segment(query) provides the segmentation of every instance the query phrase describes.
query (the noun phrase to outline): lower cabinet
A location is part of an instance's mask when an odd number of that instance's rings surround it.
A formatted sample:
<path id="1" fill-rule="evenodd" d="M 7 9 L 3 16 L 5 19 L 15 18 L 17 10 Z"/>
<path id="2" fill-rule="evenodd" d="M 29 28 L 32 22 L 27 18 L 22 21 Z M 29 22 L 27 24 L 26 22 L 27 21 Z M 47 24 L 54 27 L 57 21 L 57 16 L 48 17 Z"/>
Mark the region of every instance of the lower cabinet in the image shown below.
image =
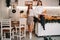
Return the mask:
<path id="1" fill-rule="evenodd" d="M 46 23 L 45 26 L 45 30 L 43 30 L 43 28 L 40 23 L 36 23 L 35 26 L 35 34 L 38 36 L 50 36 L 54 35 L 52 36 L 59 35 L 60 35 L 60 23 Z"/>

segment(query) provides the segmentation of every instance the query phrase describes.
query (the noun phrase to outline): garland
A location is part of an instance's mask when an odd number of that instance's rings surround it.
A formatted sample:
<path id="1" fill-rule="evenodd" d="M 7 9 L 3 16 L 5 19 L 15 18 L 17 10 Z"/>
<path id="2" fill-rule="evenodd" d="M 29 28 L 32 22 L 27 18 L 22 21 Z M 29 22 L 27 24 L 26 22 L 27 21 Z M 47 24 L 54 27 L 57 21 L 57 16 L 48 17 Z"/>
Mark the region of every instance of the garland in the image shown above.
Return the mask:
<path id="1" fill-rule="evenodd" d="M 46 19 L 45 22 L 46 23 L 56 23 L 54 22 L 60 23 L 60 22 L 59 18 L 58 20 L 53 20 L 55 19 L 50 20 Z"/>

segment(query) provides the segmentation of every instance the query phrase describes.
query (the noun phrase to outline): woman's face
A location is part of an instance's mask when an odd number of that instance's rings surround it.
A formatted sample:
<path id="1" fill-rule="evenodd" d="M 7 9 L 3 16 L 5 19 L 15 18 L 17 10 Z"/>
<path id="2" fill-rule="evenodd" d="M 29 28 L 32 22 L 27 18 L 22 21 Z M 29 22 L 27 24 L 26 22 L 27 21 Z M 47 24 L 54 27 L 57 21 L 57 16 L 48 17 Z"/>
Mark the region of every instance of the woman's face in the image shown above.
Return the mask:
<path id="1" fill-rule="evenodd" d="M 32 7 L 32 5 L 29 5 L 30 10 Z"/>
<path id="2" fill-rule="evenodd" d="M 39 6 L 41 6 L 41 4 L 43 3 L 39 2 Z"/>

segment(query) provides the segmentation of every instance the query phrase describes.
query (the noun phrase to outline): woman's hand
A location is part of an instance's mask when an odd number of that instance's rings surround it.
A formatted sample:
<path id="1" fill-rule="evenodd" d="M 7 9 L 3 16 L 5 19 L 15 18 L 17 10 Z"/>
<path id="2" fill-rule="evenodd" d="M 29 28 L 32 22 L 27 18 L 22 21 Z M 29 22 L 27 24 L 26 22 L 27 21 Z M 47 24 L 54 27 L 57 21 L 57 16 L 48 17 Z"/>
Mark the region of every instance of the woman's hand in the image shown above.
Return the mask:
<path id="1" fill-rule="evenodd" d="M 40 19 L 40 15 L 39 13 L 37 18 L 38 18 L 39 21 Z"/>

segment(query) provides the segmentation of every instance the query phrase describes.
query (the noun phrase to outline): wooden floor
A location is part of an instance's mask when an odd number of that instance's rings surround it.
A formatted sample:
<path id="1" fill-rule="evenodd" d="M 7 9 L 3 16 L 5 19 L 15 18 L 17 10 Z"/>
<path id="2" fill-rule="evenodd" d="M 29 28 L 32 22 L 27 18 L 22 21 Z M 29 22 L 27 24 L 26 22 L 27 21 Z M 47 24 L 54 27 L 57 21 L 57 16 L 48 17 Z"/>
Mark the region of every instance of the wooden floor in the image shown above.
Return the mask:
<path id="1" fill-rule="evenodd" d="M 22 38 L 22 40 L 44 40 L 44 38 L 42 37 L 38 37 L 34 34 L 32 35 L 32 39 L 29 39 L 29 34 L 27 34 L 26 38 Z M 51 37 L 52 40 L 60 40 L 60 37 Z M 14 37 L 16 38 L 11 40 L 17 40 L 18 39 L 19 40 L 19 38 Z M 0 34 L 0 40 L 1 40 L 1 32 Z M 48 38 L 48 37 L 47 36 L 47 38 Z"/>
<path id="2" fill-rule="evenodd" d="M 29 39 L 29 35 L 27 34 L 26 38 L 22 38 L 22 40 L 44 40 L 44 38 L 42 37 L 36 37 L 33 33 L 32 39 Z M 51 37 L 52 40 L 60 40 L 60 37 Z M 17 40 L 16 36 L 15 39 L 11 39 L 13 40 Z M 48 36 L 47 38 L 49 39 Z M 17 39 L 19 40 L 19 38 Z M 0 40 L 1 40 L 1 39 L 0 38 Z"/>

